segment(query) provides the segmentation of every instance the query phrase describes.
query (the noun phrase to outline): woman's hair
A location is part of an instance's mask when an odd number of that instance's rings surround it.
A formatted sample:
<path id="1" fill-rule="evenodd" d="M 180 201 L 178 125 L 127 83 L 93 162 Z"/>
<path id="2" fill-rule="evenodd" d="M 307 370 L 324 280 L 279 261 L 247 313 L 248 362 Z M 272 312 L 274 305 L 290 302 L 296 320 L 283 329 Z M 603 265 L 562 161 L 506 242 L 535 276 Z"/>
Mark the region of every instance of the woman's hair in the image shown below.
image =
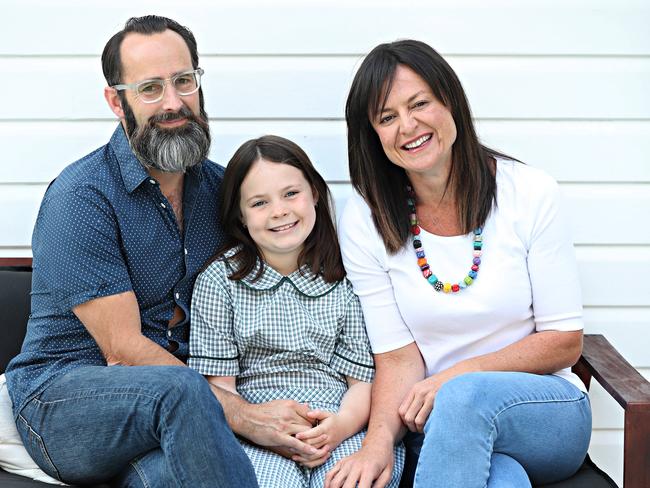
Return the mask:
<path id="1" fill-rule="evenodd" d="M 426 82 L 437 99 L 450 111 L 457 129 L 457 136 L 452 148 L 452 162 L 446 190 L 451 190 L 457 201 L 457 212 L 462 232 L 467 233 L 484 224 L 496 199 L 496 179 L 491 162 L 493 156 L 511 158 L 480 144 L 473 123 L 469 105 L 458 77 L 445 60 L 432 48 L 423 42 L 412 40 L 402 40 L 377 46 L 366 56 L 354 78 L 346 104 L 346 118 L 348 130 L 348 148 L 350 175 L 353 185 L 370 207 L 374 223 L 388 251 L 393 254 L 406 244 L 409 234 L 409 222 L 406 187 L 408 183 L 406 172 L 388 159 L 371 122 L 383 109 L 391 89 L 396 69 L 401 65 L 410 68 Z"/>
<path id="2" fill-rule="evenodd" d="M 306 264 L 314 274 L 321 274 L 326 282 L 335 282 L 344 278 L 345 274 L 331 210 L 331 197 L 327 184 L 314 167 L 305 152 L 295 143 L 279 136 L 268 135 L 246 142 L 237 150 L 227 165 L 222 186 L 220 202 L 220 215 L 227 242 L 217 254 L 217 258 L 222 257 L 230 249 L 236 249 L 236 253 L 227 258 L 237 269 L 228 277 L 233 280 L 241 280 L 253 271 L 259 258 L 262 265 L 253 279 L 257 279 L 262 275 L 264 265 L 262 255 L 247 229 L 243 226 L 240 207 L 241 185 L 253 165 L 260 159 L 270 162 L 289 165 L 299 169 L 319 199 L 315 208 L 316 216 L 314 227 L 305 242 L 297 263 L 299 268 Z"/>

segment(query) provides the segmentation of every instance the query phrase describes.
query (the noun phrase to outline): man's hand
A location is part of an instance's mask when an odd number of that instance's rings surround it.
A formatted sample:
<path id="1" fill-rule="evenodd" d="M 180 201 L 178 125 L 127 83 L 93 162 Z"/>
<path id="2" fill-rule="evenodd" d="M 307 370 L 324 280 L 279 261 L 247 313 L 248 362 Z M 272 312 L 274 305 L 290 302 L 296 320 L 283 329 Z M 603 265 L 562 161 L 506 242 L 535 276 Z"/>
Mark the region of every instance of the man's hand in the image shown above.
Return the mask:
<path id="1" fill-rule="evenodd" d="M 259 404 L 250 404 L 238 394 L 236 387 L 236 378 L 232 376 L 205 376 L 213 392 L 222 406 L 227 422 L 235 433 L 260 446 L 264 447 L 285 457 L 290 458 L 294 455 L 301 455 L 311 459 L 314 456 L 322 457 L 324 451 L 299 440 L 294 437 L 295 434 L 311 429 L 314 422 L 306 416 L 310 409 L 307 404 L 301 404 L 292 400 L 276 400 Z"/>
<path id="2" fill-rule="evenodd" d="M 380 446 L 372 444 L 365 444 L 359 451 L 339 461 L 326 475 L 324 488 L 352 488 L 356 487 L 363 488 L 383 488 L 390 482 L 394 464 L 393 447 L 389 445 Z"/>
<path id="3" fill-rule="evenodd" d="M 310 460 L 315 456 L 322 457 L 326 451 L 313 446 L 294 437 L 298 433 L 309 430 L 313 427 L 312 420 L 308 418 L 307 413 L 310 409 L 307 404 L 301 404 L 292 400 L 273 400 L 273 401 L 260 404 L 247 404 L 238 415 L 243 430 L 239 433 L 254 443 L 267 448 L 290 459 L 293 455 L 301 455 Z"/>

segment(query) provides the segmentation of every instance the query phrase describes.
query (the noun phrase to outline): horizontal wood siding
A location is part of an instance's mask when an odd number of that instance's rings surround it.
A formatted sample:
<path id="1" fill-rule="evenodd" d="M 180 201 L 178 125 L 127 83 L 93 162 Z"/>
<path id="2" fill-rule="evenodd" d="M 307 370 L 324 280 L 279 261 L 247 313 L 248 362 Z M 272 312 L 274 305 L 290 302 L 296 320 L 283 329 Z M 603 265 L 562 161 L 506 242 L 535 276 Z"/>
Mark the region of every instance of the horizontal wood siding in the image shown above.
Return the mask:
<path id="1" fill-rule="evenodd" d="M 576 246 L 584 297 L 586 332 L 603 333 L 646 377 L 650 376 L 650 241 L 650 5 L 646 0 L 536 0 L 525 2 L 514 0 L 370 1 L 225 1 L 196 0 L 183 3 L 159 0 L 154 12 L 172 17 L 193 29 L 198 41 L 204 75 L 204 90 L 214 141 L 210 157 L 224 165 L 241 142 L 269 132 L 291 138 L 304 147 L 330 185 L 339 210 L 350 193 L 343 109 L 348 88 L 362 56 L 378 43 L 401 38 L 415 38 L 428 42 L 445 55 L 465 86 L 483 142 L 550 173 L 560 182 Z M 105 143 L 117 124 L 103 97 L 103 80 L 99 58 L 105 42 L 130 16 L 151 13 L 151 3 L 141 0 L 98 2 L 27 0 L 5 0 L 0 10 L 4 22 L 0 34 L 0 139 L 0 256 L 29 256 L 31 234 L 41 197 L 49 182 L 68 164 Z M 592 393 L 595 422 L 590 453 L 620 483 L 622 476 L 622 412 L 596 384 Z"/>

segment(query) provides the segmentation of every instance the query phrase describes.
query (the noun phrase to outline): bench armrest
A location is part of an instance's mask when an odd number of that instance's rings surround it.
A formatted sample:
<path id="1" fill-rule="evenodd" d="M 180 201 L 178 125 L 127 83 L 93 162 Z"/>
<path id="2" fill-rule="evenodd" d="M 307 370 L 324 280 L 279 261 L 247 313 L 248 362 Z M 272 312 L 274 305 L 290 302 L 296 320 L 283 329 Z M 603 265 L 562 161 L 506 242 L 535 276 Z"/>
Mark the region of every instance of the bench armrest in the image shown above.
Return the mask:
<path id="1" fill-rule="evenodd" d="M 8 258 L 0 257 L 0 268 L 32 268 L 32 258 Z"/>
<path id="2" fill-rule="evenodd" d="M 650 486 L 650 382 L 625 360 L 611 344 L 601 335 L 585 335 L 582 356 L 573 369 L 588 387 L 592 376 L 617 401 L 625 411 L 624 432 L 624 488 L 646 488 Z"/>

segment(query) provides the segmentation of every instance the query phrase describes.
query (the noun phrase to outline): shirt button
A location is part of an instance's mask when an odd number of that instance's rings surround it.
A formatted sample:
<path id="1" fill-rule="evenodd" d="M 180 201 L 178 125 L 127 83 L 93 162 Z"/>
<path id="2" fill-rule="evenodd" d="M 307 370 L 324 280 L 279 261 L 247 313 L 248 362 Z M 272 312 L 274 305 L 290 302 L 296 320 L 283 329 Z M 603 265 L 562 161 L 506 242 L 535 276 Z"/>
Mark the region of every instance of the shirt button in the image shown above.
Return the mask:
<path id="1" fill-rule="evenodd" d="M 172 331 L 170 330 L 167 331 L 167 336 L 171 338 L 172 336 Z"/>
<path id="2" fill-rule="evenodd" d="M 150 179 L 149 182 L 154 185 L 156 184 L 156 181 L 152 179 Z"/>
<path id="3" fill-rule="evenodd" d="M 180 298 L 180 294 L 178 293 L 177 294 L 176 292 L 175 297 L 177 300 Z"/>
<path id="4" fill-rule="evenodd" d="M 159 203 L 161 204 L 162 208 L 166 208 L 166 206 L 164 202 Z"/>
<path id="5" fill-rule="evenodd" d="M 184 254 L 187 255 L 188 253 L 188 252 L 187 248 L 184 248 Z"/>

